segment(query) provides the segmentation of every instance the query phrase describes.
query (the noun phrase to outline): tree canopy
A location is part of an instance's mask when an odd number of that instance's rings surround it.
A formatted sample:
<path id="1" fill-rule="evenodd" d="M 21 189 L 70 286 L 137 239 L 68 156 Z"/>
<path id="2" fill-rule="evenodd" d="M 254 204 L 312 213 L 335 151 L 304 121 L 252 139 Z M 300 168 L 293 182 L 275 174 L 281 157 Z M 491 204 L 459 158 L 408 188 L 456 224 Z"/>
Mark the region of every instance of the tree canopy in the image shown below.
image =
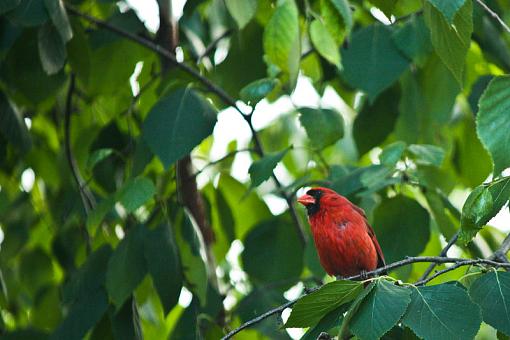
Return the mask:
<path id="1" fill-rule="evenodd" d="M 510 236 L 490 222 L 500 211 L 507 216 L 510 193 L 510 32 L 510 2 L 499 0 L 187 0 L 178 17 L 174 0 L 158 0 L 159 26 L 157 32 L 149 31 L 128 1 L 97 0 L 1 0 L 0 15 L 0 336 L 5 339 L 192 339 L 310 339 L 353 336 L 358 339 L 507 339 L 510 335 Z M 304 210 L 295 203 L 299 190 L 317 185 L 329 187 L 363 208 L 379 239 L 387 264 L 364 283 L 359 275 L 339 280 L 327 276 L 319 262 Z M 250 136 L 237 140 L 223 117 L 228 111 L 240 117 Z M 295 90 L 308 83 L 306 94 L 318 100 L 295 100 Z"/>

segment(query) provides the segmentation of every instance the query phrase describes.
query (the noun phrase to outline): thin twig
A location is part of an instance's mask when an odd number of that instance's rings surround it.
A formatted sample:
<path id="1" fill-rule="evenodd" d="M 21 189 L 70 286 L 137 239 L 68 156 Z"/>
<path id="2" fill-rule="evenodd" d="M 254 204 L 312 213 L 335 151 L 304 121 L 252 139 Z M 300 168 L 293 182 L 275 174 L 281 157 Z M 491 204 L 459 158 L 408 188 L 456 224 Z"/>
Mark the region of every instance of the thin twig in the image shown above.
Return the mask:
<path id="1" fill-rule="evenodd" d="M 72 152 L 70 137 L 71 133 L 72 98 L 75 86 L 75 75 L 71 73 L 69 86 L 66 98 L 66 103 L 64 115 L 64 142 L 65 154 L 73 177 L 79 191 L 86 214 L 88 215 L 91 210 L 95 207 L 95 200 L 92 194 L 88 189 L 84 180 L 81 174 L 75 158 Z M 91 252 L 91 239 L 85 226 L 82 231 L 87 245 L 87 252 Z"/>
<path id="2" fill-rule="evenodd" d="M 495 267 L 510 268 L 510 263 L 501 263 L 487 259 L 472 259 L 454 258 L 442 257 L 420 256 L 418 257 L 409 257 L 403 260 L 392 263 L 372 271 L 365 273 L 366 276 L 374 276 L 379 275 L 387 271 L 414 263 L 432 262 L 437 264 L 448 263 L 455 263 L 455 268 L 451 269 L 453 266 L 446 269 L 452 270 L 462 266 L 486 264 Z M 285 309 L 290 307 L 301 298 L 289 301 L 282 305 L 268 311 L 253 319 L 248 321 L 230 332 L 221 339 L 223 340 L 227 340 L 244 329 L 254 325 L 273 315 L 281 312 Z M 363 276 L 359 274 L 346 278 L 346 280 L 354 280 L 359 279 Z M 303 296 L 307 295 L 321 288 L 320 286 L 308 293 L 304 294 Z M 432 277 L 427 280 L 430 280 L 442 274 L 437 273 Z M 442 270 L 443 274 L 448 271 Z M 415 284 L 422 284 L 421 281 Z"/>
<path id="3" fill-rule="evenodd" d="M 208 45 L 204 51 L 197 59 L 197 64 L 199 64 L 203 58 L 207 57 L 218 44 L 220 41 L 232 34 L 233 30 L 232 29 L 228 29 L 215 39 Z"/>
<path id="4" fill-rule="evenodd" d="M 495 19 L 496 19 L 503 28 L 509 33 L 510 33 L 510 27 L 500 18 L 496 12 L 495 12 L 489 7 L 481 0 L 476 0 L 479 5 Z"/>
<path id="5" fill-rule="evenodd" d="M 262 158 L 264 155 L 264 151 L 257 132 L 254 128 L 251 120 L 252 116 L 252 112 L 248 114 L 244 113 L 236 103 L 237 102 L 222 89 L 208 79 L 193 68 L 186 64 L 178 61 L 172 52 L 149 40 L 118 28 L 102 20 L 81 12 L 67 3 L 65 6 L 69 13 L 82 18 L 93 23 L 99 27 L 104 28 L 135 42 L 153 51 L 168 60 L 177 67 L 189 74 L 200 82 L 211 92 L 215 94 L 226 104 L 232 107 L 244 117 L 249 126 L 255 146 L 256 151 Z M 293 198 L 283 191 L 283 186 L 273 172 L 272 177 L 277 187 L 286 201 L 297 232 L 302 242 L 306 243 L 306 235 L 294 205 Z"/>
<path id="6" fill-rule="evenodd" d="M 240 149 L 232 151 L 228 153 L 224 156 L 216 160 L 212 161 L 211 161 L 205 165 L 199 170 L 194 173 L 190 178 L 194 178 L 196 177 L 202 173 L 208 168 L 224 161 L 225 160 L 234 156 L 241 152 L 254 152 L 254 149 L 250 148 L 246 148 L 244 149 Z"/>
<path id="7" fill-rule="evenodd" d="M 510 249 L 510 234 L 508 234 L 502 243 L 499 249 L 494 252 L 489 258 L 489 259 L 493 260 L 497 260 L 497 261 L 509 263 L 509 261 L 506 255 Z"/>
<path id="8" fill-rule="evenodd" d="M 450 248 L 455 244 L 458 239 L 460 233 L 459 229 L 453 236 L 448 243 L 442 250 L 439 255 L 441 257 L 445 257 Z M 436 263 L 431 263 L 430 265 L 422 275 L 419 279 L 419 281 L 421 281 L 427 278 L 437 265 Z"/>
<path id="9" fill-rule="evenodd" d="M 421 278 L 413 284 L 417 286 L 424 285 L 431 281 L 437 277 L 446 273 L 454 270 L 466 265 L 464 262 L 458 262 L 451 266 L 442 270 L 438 271 L 437 271 L 431 276 L 427 278 Z"/>

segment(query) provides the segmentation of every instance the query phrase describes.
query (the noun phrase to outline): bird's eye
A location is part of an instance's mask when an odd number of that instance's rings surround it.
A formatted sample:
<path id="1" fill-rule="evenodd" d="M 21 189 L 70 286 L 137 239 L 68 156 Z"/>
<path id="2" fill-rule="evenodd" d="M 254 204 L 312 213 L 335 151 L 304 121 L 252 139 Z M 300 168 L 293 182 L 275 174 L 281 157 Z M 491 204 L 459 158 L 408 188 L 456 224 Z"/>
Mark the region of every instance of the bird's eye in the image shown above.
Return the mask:
<path id="1" fill-rule="evenodd" d="M 320 190 L 314 189 L 310 189 L 312 190 L 309 190 L 305 193 L 307 194 L 317 199 L 318 199 L 322 196 L 323 192 Z"/>

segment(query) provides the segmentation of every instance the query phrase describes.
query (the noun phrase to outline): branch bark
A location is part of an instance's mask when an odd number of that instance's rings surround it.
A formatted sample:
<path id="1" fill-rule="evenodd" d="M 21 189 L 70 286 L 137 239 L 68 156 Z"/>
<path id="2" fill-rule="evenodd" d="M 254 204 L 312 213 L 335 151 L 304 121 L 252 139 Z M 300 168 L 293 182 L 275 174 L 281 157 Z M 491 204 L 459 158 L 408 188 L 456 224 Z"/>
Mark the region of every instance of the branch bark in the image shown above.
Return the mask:
<path id="1" fill-rule="evenodd" d="M 64 116 L 64 143 L 65 153 L 71 173 L 76 184 L 87 216 L 95 206 L 95 199 L 92 193 L 88 190 L 87 185 L 82 176 L 72 150 L 70 137 L 71 131 L 72 99 L 75 87 L 75 75 L 71 73 L 69 86 L 66 98 L 66 102 Z M 91 241 L 86 226 L 82 226 L 82 233 L 86 243 L 87 254 L 91 252 Z"/>
<path id="2" fill-rule="evenodd" d="M 419 263 L 428 262 L 437 264 L 450 263 L 454 263 L 455 265 L 440 272 L 436 273 L 433 277 L 429 278 L 427 282 L 444 273 L 462 266 L 477 265 L 488 265 L 496 268 L 500 267 L 510 269 L 510 263 L 502 263 L 487 259 L 471 259 L 425 256 L 421 256 L 417 257 L 409 257 L 403 260 L 392 263 L 372 271 L 365 273 L 366 276 L 374 276 L 379 275 L 387 271 L 415 263 Z M 295 304 L 299 299 L 321 288 L 321 286 L 311 290 L 299 298 L 288 302 L 282 305 L 270 310 L 251 320 L 243 324 L 239 327 L 233 330 L 223 337 L 222 340 L 226 340 L 231 338 L 236 334 L 245 329 L 258 323 L 271 316 L 279 313 Z M 362 275 L 360 274 L 346 278 L 346 280 L 355 280 L 360 279 Z M 414 285 L 420 285 L 425 283 L 418 282 Z"/>

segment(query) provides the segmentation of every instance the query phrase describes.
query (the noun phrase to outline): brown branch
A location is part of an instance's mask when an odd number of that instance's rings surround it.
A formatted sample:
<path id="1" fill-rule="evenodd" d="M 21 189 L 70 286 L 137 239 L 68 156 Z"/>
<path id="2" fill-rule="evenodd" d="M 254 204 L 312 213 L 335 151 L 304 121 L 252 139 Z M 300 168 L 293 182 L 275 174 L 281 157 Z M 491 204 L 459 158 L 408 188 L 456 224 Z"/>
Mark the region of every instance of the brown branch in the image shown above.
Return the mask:
<path id="1" fill-rule="evenodd" d="M 178 62 L 175 56 L 172 52 L 157 44 L 145 38 L 120 29 L 109 23 L 102 20 L 81 12 L 67 3 L 65 6 L 69 13 L 82 18 L 100 27 L 111 31 L 153 51 L 196 79 L 201 83 L 212 93 L 216 95 L 227 105 L 232 107 L 244 117 L 249 126 L 255 145 L 255 151 L 263 158 L 264 152 L 261 143 L 256 130 L 255 130 L 251 121 L 252 113 L 248 114 L 244 113 L 236 103 L 236 101 L 226 93 L 226 92 L 196 70 L 185 63 Z M 272 177 L 276 185 L 284 197 L 289 207 L 290 213 L 294 222 L 294 225 L 302 242 L 306 242 L 306 235 L 294 205 L 293 198 L 283 191 L 283 187 L 273 172 Z"/>
<path id="2" fill-rule="evenodd" d="M 75 158 L 72 151 L 70 138 L 71 132 L 72 99 L 75 86 L 75 75 L 71 73 L 69 86 L 66 98 L 66 102 L 64 116 L 64 145 L 66 158 L 74 180 L 77 186 L 85 210 L 86 216 L 95 206 L 95 201 L 94 197 L 87 187 L 87 185 L 82 176 Z M 91 241 L 86 226 L 82 226 L 82 231 L 86 244 L 87 253 L 90 253 L 91 249 Z"/>
<path id="3" fill-rule="evenodd" d="M 447 245 L 443 248 L 439 255 L 441 257 L 445 257 L 450 248 L 455 244 L 458 239 L 460 233 L 459 229 L 450 240 Z M 419 281 L 421 281 L 427 278 L 436 266 L 438 264 L 434 263 L 431 263 L 430 265 L 422 275 L 419 279 Z"/>
<path id="4" fill-rule="evenodd" d="M 392 263 L 369 272 L 365 273 L 366 276 L 375 276 L 394 269 L 415 263 L 429 262 L 438 264 L 449 263 L 454 263 L 456 267 L 450 270 L 452 270 L 462 266 L 475 265 L 488 265 L 496 268 L 501 267 L 506 268 L 510 268 L 510 263 L 501 263 L 487 259 L 472 259 L 454 258 L 442 257 L 420 256 L 418 257 L 409 257 L 403 260 Z M 271 316 L 279 313 L 295 304 L 299 299 L 321 288 L 322 286 L 314 289 L 297 299 L 289 301 L 282 305 L 268 311 L 255 318 L 248 321 L 230 332 L 223 337 L 222 340 L 226 340 L 231 338 L 236 334 L 245 329 L 258 323 Z M 346 280 L 356 280 L 362 278 L 362 274 L 359 274 L 346 278 Z M 448 271 L 444 270 L 443 273 L 438 274 L 430 278 L 434 278 Z M 421 284 L 419 281 L 417 284 Z"/>

